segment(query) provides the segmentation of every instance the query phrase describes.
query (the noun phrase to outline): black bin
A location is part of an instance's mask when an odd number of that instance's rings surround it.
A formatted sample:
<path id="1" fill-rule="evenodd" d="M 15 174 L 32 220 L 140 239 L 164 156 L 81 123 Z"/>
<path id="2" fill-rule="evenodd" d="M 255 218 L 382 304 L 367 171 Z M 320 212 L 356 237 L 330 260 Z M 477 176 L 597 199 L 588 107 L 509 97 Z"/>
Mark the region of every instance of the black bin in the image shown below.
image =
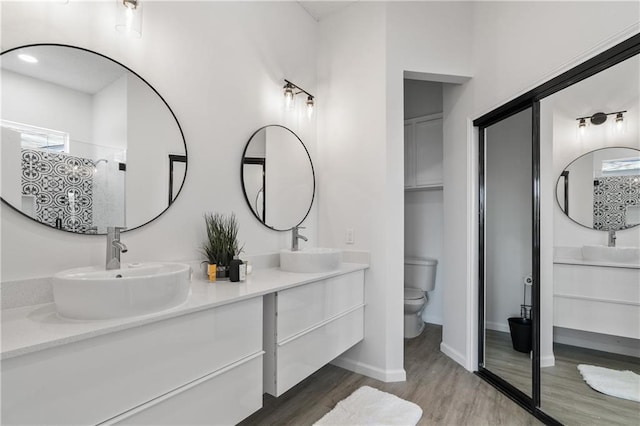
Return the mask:
<path id="1" fill-rule="evenodd" d="M 508 320 L 513 349 L 519 352 L 528 353 L 532 350 L 532 319 L 517 317 L 508 318 Z"/>

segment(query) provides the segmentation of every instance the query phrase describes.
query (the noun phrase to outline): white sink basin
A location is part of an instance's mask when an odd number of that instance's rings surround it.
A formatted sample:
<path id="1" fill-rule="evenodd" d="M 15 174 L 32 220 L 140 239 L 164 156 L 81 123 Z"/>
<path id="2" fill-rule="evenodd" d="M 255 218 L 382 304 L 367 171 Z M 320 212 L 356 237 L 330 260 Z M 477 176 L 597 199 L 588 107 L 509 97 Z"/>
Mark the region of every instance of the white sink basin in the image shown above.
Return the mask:
<path id="1" fill-rule="evenodd" d="M 640 248 L 630 247 L 618 247 L 596 246 L 582 246 L 582 255 L 584 260 L 591 261 L 608 262 L 630 264 L 640 264 Z"/>
<path id="2" fill-rule="evenodd" d="M 305 248 L 297 251 L 292 251 L 289 249 L 284 249 L 280 251 L 280 266 L 281 270 L 290 272 L 309 273 L 326 272 L 338 269 L 341 263 L 342 251 L 338 249 L 328 248 Z"/>
<path id="3" fill-rule="evenodd" d="M 189 293 L 191 270 L 189 265 L 177 263 L 150 263 L 124 264 L 121 269 L 107 270 L 102 267 L 88 267 L 66 270 L 53 276 L 53 293 L 58 314 L 64 318 L 87 320 L 118 318 L 154 313 L 177 306 L 185 301 Z"/>

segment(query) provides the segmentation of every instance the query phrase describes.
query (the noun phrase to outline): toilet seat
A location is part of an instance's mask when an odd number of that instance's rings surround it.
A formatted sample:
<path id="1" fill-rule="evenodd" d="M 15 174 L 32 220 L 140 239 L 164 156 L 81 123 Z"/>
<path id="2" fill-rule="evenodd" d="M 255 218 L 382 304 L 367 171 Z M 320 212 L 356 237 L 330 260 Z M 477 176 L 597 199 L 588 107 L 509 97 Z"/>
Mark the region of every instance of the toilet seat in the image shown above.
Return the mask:
<path id="1" fill-rule="evenodd" d="M 421 299 L 425 297 L 425 293 L 421 290 L 412 288 L 405 288 L 404 291 L 404 300 L 416 300 Z"/>

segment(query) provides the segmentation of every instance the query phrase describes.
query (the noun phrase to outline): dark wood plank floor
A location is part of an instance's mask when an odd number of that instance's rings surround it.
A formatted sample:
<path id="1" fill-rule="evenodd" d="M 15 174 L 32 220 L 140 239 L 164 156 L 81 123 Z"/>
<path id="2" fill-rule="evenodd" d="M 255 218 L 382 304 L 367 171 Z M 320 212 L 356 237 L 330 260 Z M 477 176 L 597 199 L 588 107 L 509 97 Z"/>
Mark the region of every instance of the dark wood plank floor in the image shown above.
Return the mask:
<path id="1" fill-rule="evenodd" d="M 595 391 L 584 382 L 577 368 L 577 364 L 589 364 L 619 370 L 629 370 L 640 374 L 640 359 L 611 353 L 554 343 L 555 366 L 542 368 L 541 373 L 542 410 L 567 426 L 574 425 L 640 425 L 640 403 L 609 396 Z M 486 339 L 486 367 L 530 395 L 531 391 L 531 363 L 529 355 L 513 351 L 509 334 L 495 331 L 487 330 Z"/>
<path id="2" fill-rule="evenodd" d="M 405 366 L 408 381 L 397 383 L 384 383 L 329 364 L 278 398 L 265 395 L 263 408 L 243 421 L 240 425 L 311 425 L 334 407 L 339 402 L 361 386 L 366 385 L 388 392 L 415 403 L 422 407 L 424 413 L 419 425 L 527 425 L 540 424 L 535 418 L 474 374 L 470 373 L 440 352 L 439 348 L 442 331 L 440 326 L 427 324 L 424 333 L 415 339 L 405 340 Z"/>

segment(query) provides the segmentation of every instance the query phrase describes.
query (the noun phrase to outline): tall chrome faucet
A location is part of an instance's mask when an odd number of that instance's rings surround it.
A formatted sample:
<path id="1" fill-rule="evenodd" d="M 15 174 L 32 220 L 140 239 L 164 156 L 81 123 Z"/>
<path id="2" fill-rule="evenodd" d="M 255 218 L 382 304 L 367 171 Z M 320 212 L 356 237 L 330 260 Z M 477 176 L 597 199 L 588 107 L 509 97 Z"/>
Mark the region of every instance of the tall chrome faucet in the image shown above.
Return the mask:
<path id="1" fill-rule="evenodd" d="M 297 226 L 299 227 L 293 227 L 292 230 L 292 243 L 291 250 L 294 251 L 298 251 L 299 247 L 298 240 L 301 239 L 305 241 L 308 241 L 307 237 L 303 236 L 304 235 L 299 234 L 299 229 L 305 229 L 305 227 Z"/>
<path id="2" fill-rule="evenodd" d="M 616 241 L 616 231 L 613 229 L 609 229 L 608 234 L 608 247 L 615 247 Z"/>
<path id="3" fill-rule="evenodd" d="M 106 264 L 106 270 L 120 269 L 120 254 L 128 252 L 127 246 L 120 241 L 120 231 L 127 228 L 122 227 L 107 227 L 107 232 Z"/>

